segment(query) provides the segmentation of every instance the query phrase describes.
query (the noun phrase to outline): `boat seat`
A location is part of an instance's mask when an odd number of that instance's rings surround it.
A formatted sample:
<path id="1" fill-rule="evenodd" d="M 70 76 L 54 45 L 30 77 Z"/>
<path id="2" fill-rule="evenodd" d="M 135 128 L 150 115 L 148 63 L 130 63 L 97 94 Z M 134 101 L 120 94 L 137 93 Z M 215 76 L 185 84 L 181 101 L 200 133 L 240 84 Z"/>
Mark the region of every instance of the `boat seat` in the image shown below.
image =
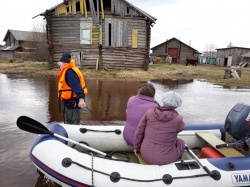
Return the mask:
<path id="1" fill-rule="evenodd" d="M 143 159 L 141 153 L 137 153 L 137 155 L 136 155 L 140 163 L 140 164 L 147 165 L 149 164 L 143 160 L 145 159 Z"/>
<path id="2" fill-rule="evenodd" d="M 226 143 L 213 134 L 209 132 L 196 132 L 196 135 L 201 138 L 205 141 L 210 145 L 224 156 L 227 157 L 238 157 L 245 156 L 239 152 L 235 149 L 231 147 L 228 147 L 216 148 L 216 145 L 224 144 Z"/>

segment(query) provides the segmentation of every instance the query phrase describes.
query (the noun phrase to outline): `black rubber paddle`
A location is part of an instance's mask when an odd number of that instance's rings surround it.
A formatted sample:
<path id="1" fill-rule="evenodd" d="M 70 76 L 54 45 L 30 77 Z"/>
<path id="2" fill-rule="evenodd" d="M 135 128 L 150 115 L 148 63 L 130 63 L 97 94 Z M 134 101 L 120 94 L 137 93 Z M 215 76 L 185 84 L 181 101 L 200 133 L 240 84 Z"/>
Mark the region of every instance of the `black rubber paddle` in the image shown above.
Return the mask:
<path id="1" fill-rule="evenodd" d="M 217 171 L 215 170 L 211 171 L 205 166 L 201 163 L 199 159 L 191 149 L 188 149 L 190 148 L 186 146 L 188 145 L 185 145 L 185 149 L 193 156 L 198 163 L 206 172 L 209 176 L 215 180 L 220 180 L 221 176 L 221 174 Z"/>
<path id="2" fill-rule="evenodd" d="M 47 134 L 64 140 L 80 146 L 93 152 L 103 155 L 108 158 L 112 158 L 117 159 L 110 155 L 100 151 L 88 146 L 67 138 L 53 132 L 52 132 L 44 126 L 44 125 L 37 121 L 29 117 L 25 116 L 20 116 L 17 120 L 17 125 L 20 129 L 31 133 L 40 134 Z"/>

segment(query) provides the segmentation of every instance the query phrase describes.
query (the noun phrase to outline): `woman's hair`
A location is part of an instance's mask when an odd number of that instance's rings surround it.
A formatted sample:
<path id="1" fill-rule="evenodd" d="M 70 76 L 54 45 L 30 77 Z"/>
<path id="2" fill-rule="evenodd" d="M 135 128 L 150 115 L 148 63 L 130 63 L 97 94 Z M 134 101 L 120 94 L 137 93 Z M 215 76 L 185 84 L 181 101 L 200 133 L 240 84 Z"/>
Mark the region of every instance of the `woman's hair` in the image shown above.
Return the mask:
<path id="1" fill-rule="evenodd" d="M 138 90 L 138 94 L 139 94 L 151 97 L 153 98 L 155 95 L 155 89 L 153 85 L 149 83 L 144 83 L 140 85 Z"/>

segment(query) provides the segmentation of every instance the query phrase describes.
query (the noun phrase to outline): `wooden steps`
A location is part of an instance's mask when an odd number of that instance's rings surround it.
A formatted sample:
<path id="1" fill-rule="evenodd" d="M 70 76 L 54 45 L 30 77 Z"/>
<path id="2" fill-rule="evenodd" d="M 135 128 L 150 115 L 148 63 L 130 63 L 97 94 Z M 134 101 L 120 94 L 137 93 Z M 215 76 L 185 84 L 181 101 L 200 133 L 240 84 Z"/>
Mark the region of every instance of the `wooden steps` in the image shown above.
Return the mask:
<path id="1" fill-rule="evenodd" d="M 225 144 L 225 142 L 220 139 L 216 136 L 209 132 L 196 132 L 196 136 L 197 135 L 205 141 L 215 149 L 219 152 L 226 157 L 240 157 L 245 156 L 236 150 L 236 149 L 229 147 L 216 148 L 216 145 Z"/>

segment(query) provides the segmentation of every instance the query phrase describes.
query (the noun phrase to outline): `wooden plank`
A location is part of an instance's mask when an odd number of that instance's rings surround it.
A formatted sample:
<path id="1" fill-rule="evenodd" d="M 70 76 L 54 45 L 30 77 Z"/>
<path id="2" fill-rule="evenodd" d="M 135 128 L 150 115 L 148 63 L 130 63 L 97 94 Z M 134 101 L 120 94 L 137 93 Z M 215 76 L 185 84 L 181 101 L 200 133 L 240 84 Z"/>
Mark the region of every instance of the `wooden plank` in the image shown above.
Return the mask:
<path id="1" fill-rule="evenodd" d="M 80 0 L 80 10 L 83 16 L 84 11 L 83 0 Z"/>
<path id="2" fill-rule="evenodd" d="M 101 0 L 101 6 L 102 16 L 103 21 L 104 19 L 104 11 L 103 0 Z M 112 2 L 111 3 L 112 5 Z"/>
<path id="3" fill-rule="evenodd" d="M 138 30 L 136 29 L 132 29 L 132 48 L 137 48 L 138 46 Z"/>
<path id="4" fill-rule="evenodd" d="M 209 132 L 196 132 L 197 135 L 204 140 L 219 152 L 225 156 L 226 157 L 238 157 L 245 156 L 233 148 L 230 147 L 216 148 L 216 145 L 224 144 L 226 143 L 211 133 Z"/>
<path id="5" fill-rule="evenodd" d="M 149 164 L 145 162 L 141 155 L 141 153 L 137 153 L 137 155 L 136 155 L 140 163 L 144 165 L 148 165 Z"/>
<path id="6" fill-rule="evenodd" d="M 84 8 L 85 17 L 87 17 L 87 11 L 86 0 L 83 0 L 83 4 Z"/>
<path id="7" fill-rule="evenodd" d="M 71 1 L 68 1 L 68 6 L 70 15 L 72 12 L 72 5 Z"/>
<path id="8" fill-rule="evenodd" d="M 76 0 L 72 0 L 73 10 L 72 9 L 74 16 L 76 13 Z"/>

